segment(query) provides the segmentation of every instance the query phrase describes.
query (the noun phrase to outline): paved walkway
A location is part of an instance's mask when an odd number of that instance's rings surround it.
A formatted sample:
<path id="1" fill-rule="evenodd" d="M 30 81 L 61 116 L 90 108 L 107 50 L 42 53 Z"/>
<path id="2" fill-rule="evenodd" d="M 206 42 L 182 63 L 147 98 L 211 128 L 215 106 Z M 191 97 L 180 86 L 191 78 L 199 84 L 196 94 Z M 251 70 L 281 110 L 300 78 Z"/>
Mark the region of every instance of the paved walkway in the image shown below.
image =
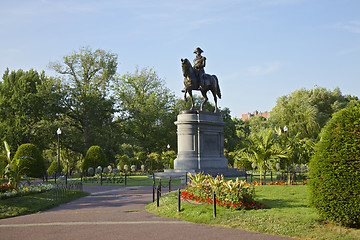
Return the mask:
<path id="1" fill-rule="evenodd" d="M 35 214 L 5 219 L 0 220 L 0 239 L 13 240 L 43 240 L 61 240 L 67 239 L 76 240 L 96 240 L 129 239 L 180 240 L 189 239 L 193 240 L 202 239 L 229 239 L 252 240 L 285 240 L 291 238 L 286 238 L 234 229 L 195 224 L 174 219 L 161 217 L 147 212 L 144 210 L 146 204 L 152 201 L 152 187 L 108 187 L 84 186 L 84 191 L 91 192 L 90 196 L 82 198 L 60 206 L 56 208 Z"/>

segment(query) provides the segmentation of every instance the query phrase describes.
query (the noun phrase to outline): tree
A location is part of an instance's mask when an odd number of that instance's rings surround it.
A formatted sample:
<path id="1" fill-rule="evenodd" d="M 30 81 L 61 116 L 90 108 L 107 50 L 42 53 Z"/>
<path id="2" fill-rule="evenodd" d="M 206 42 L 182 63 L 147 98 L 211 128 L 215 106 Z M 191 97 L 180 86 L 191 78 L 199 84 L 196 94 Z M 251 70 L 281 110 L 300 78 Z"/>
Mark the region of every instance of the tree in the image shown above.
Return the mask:
<path id="1" fill-rule="evenodd" d="M 238 149 L 237 152 L 238 157 L 245 159 L 251 162 L 257 166 L 260 171 L 260 183 L 262 180 L 263 172 L 266 176 L 266 171 L 270 164 L 276 162 L 280 157 L 284 157 L 284 153 L 278 144 L 276 137 L 272 129 L 264 129 L 264 130 L 250 134 L 248 141 L 249 141 L 247 149 Z"/>
<path id="2" fill-rule="evenodd" d="M 20 70 L 10 72 L 8 68 L 3 76 L 3 82 L 0 82 L 0 133 L 2 140 L 6 139 L 10 146 L 14 148 L 29 142 L 36 144 L 42 150 L 48 147 L 51 142 L 53 124 L 56 119 L 58 114 L 62 112 L 62 101 L 63 95 L 60 84 L 56 79 L 46 77 L 44 71 L 40 74 L 34 70 L 26 71 Z"/>
<path id="3" fill-rule="evenodd" d="M 240 140 L 237 135 L 236 132 L 236 123 L 231 117 L 230 113 L 230 109 L 226 107 L 226 108 L 220 110 L 224 123 L 225 123 L 224 128 L 224 147 L 227 151 L 231 152 L 234 151 L 235 147 L 236 147 Z"/>
<path id="4" fill-rule="evenodd" d="M 310 173 L 309 183 L 310 189 L 310 202 L 324 218 L 330 221 L 335 222 L 352 227 L 360 227 L 360 160 L 359 162 L 360 150 L 359 146 L 360 140 L 360 107 L 359 102 L 351 102 L 347 107 L 334 114 L 332 118 L 326 125 L 321 134 L 321 139 L 314 148 L 315 152 L 311 159 L 309 167 Z"/>
<path id="5" fill-rule="evenodd" d="M 148 154 L 152 152 L 160 152 L 166 148 L 167 144 L 175 145 L 176 139 L 176 129 L 174 122 L 176 119 L 173 113 L 173 109 L 175 101 L 174 95 L 169 89 L 164 86 L 164 82 L 157 76 L 156 72 L 151 69 L 145 68 L 140 71 L 137 67 L 134 74 L 128 73 L 117 79 L 115 86 L 116 95 L 119 100 L 120 115 L 117 120 L 127 137 L 127 141 L 139 147 Z"/>
<path id="6" fill-rule="evenodd" d="M 333 91 L 327 90 L 324 88 L 317 87 L 309 90 L 303 89 L 297 90 L 288 95 L 277 98 L 277 104 L 272 111 L 270 119 L 278 126 L 282 128 L 286 125 L 289 130 L 288 134 L 294 137 L 297 133 L 301 133 L 301 137 L 316 139 L 321 129 L 331 117 L 333 113 L 345 107 L 348 101 L 341 93 L 339 89 L 335 88 Z"/>
<path id="7" fill-rule="evenodd" d="M 67 147 L 84 155 L 89 147 L 93 145 L 101 145 L 109 155 L 114 144 L 114 138 L 112 134 L 113 126 L 112 122 L 114 111 L 114 99 L 109 95 L 111 82 L 112 82 L 117 68 L 117 55 L 100 49 L 93 51 L 88 47 L 83 47 L 78 52 L 74 51 L 72 54 L 63 57 L 63 63 L 57 62 L 51 62 L 49 66 L 60 74 L 66 76 L 67 87 L 66 91 L 68 94 L 65 99 L 66 112 L 62 119 L 63 127 L 67 137 L 63 141 Z"/>
<path id="8" fill-rule="evenodd" d="M 299 133 L 294 136 L 290 136 L 286 133 L 284 133 L 278 128 L 277 132 L 280 144 L 281 144 L 284 151 L 285 156 L 280 159 L 282 164 L 281 168 L 287 172 L 288 180 L 288 184 L 292 183 L 290 178 L 295 176 L 291 176 L 291 169 L 294 173 L 296 163 L 297 164 L 305 164 L 309 161 L 313 145 L 311 140 L 306 138 L 301 138 L 300 133 Z"/>

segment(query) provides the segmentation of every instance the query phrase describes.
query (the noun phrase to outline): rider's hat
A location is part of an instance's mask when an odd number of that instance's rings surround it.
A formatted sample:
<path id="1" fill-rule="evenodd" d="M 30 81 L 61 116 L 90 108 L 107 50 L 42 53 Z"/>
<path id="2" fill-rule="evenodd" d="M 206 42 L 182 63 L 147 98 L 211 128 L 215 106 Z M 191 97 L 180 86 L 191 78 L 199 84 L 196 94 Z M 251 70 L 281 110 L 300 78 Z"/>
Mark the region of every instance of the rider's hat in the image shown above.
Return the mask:
<path id="1" fill-rule="evenodd" d="M 200 54 L 204 51 L 199 47 L 197 47 L 194 52 L 195 53 L 200 53 Z"/>

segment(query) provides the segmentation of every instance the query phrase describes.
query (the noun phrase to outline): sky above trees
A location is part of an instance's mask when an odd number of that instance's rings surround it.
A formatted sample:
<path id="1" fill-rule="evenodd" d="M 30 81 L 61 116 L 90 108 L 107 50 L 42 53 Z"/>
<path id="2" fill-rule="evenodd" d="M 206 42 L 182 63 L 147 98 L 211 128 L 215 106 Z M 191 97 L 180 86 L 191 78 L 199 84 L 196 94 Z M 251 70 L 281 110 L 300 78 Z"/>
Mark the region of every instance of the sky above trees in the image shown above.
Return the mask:
<path id="1" fill-rule="evenodd" d="M 277 98 L 301 88 L 311 89 L 316 86 L 332 89 L 339 87 L 342 93 L 359 96 L 360 88 L 360 2 L 356 0 L 263 0 L 185 1 L 105 0 L 101 1 L 63 0 L 59 1 L 49 0 L 18 1 L 2 1 L 0 11 L 0 60 L 0 74 L 4 73 L 7 67 L 12 70 L 33 68 L 38 71 L 45 70 L 47 75 L 56 75 L 55 71 L 51 70 L 47 67 L 50 61 L 61 61 L 63 56 L 68 55 L 83 46 L 89 46 L 93 49 L 100 48 L 118 54 L 118 74 L 133 73 L 137 66 L 153 68 L 161 78 L 165 80 L 167 87 L 180 97 L 183 84 L 180 58 L 188 58 L 191 62 L 195 56 L 192 52 L 198 46 L 202 48 L 207 59 L 206 72 L 218 75 L 223 96 L 219 103 L 220 108 L 230 107 L 232 117 L 256 110 L 269 112 L 276 104 Z"/>

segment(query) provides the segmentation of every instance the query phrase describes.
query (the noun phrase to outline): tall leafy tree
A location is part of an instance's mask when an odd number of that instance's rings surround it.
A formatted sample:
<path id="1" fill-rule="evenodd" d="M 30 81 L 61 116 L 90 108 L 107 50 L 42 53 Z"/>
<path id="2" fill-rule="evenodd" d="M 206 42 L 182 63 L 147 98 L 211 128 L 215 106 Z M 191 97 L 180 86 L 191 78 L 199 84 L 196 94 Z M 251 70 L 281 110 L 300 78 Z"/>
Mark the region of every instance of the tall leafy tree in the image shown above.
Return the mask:
<path id="1" fill-rule="evenodd" d="M 63 79 L 67 85 L 67 95 L 65 99 L 66 109 L 66 113 L 63 117 L 61 125 L 64 127 L 64 144 L 71 149 L 85 155 L 89 147 L 93 145 L 99 145 L 109 154 L 113 146 L 114 138 L 111 134 L 113 126 L 112 122 L 114 111 L 114 101 L 110 94 L 110 87 L 117 69 L 117 55 L 100 49 L 94 51 L 89 47 L 83 47 L 69 55 L 63 57 L 63 62 L 52 62 L 48 65 L 57 72 L 65 77 Z"/>
<path id="2" fill-rule="evenodd" d="M 153 69 L 145 68 L 142 69 L 136 68 L 135 73 L 128 73 L 118 78 L 115 85 L 115 89 L 116 95 L 119 99 L 120 115 L 117 121 L 126 134 L 128 142 L 134 145 L 140 146 L 142 150 L 148 154 L 152 152 L 160 152 L 166 149 L 167 145 L 175 146 L 176 142 L 176 129 L 174 122 L 176 119 L 173 110 L 175 102 L 174 94 L 169 89 L 165 87 L 164 81 L 160 78 Z"/>
<path id="3" fill-rule="evenodd" d="M 278 98 L 277 103 L 271 113 L 271 120 L 275 122 L 275 124 L 281 127 L 287 126 L 289 135 L 293 136 L 299 133 L 304 137 L 316 139 L 321 129 L 331 117 L 333 113 L 345 107 L 349 100 L 348 100 L 343 96 L 338 88 L 336 88 L 332 91 L 323 88 L 318 87 L 309 90 L 303 89 L 297 90 L 288 95 Z"/>
<path id="4" fill-rule="evenodd" d="M 8 68 L 3 76 L 3 82 L 0 81 L 0 135 L 2 139 L 7 141 L 11 148 L 15 149 L 22 144 L 27 143 L 33 143 L 41 149 L 47 148 L 49 144 L 49 139 L 52 139 L 52 127 L 54 121 L 62 110 L 62 103 L 63 95 L 61 91 L 61 86 L 57 79 L 46 77 L 44 72 L 40 73 L 34 70 L 26 71 L 20 70 L 10 72 Z"/>

